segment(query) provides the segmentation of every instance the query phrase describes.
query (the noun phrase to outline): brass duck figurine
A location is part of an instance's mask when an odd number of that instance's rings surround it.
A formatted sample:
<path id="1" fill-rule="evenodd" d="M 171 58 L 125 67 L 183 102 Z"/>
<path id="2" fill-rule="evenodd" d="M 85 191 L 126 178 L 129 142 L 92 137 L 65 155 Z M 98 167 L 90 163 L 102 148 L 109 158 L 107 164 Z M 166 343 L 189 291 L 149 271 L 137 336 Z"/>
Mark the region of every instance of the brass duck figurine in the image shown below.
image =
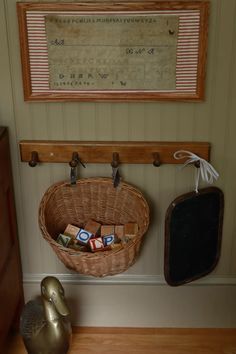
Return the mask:
<path id="1" fill-rule="evenodd" d="M 23 338 L 24 343 L 27 350 L 28 354 L 64 354 L 68 353 L 71 337 L 71 325 L 68 318 L 69 314 L 69 310 L 66 304 L 64 296 L 64 290 L 61 284 L 57 278 L 49 276 L 42 280 L 41 285 L 41 301 L 36 300 L 30 301 L 24 306 L 21 317 L 20 326 L 20 332 Z"/>

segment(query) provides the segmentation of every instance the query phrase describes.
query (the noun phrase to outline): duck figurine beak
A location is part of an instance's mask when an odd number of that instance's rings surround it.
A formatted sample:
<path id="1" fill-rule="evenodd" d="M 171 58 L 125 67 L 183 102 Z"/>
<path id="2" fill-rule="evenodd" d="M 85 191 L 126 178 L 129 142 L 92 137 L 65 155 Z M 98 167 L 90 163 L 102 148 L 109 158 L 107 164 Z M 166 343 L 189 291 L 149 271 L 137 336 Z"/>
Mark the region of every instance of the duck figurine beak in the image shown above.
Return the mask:
<path id="1" fill-rule="evenodd" d="M 65 317 L 69 315 L 70 313 L 69 309 L 65 301 L 64 294 L 65 293 L 58 292 L 60 293 L 56 293 L 55 296 L 52 297 L 51 300 L 55 307 L 57 311 L 61 316 Z"/>

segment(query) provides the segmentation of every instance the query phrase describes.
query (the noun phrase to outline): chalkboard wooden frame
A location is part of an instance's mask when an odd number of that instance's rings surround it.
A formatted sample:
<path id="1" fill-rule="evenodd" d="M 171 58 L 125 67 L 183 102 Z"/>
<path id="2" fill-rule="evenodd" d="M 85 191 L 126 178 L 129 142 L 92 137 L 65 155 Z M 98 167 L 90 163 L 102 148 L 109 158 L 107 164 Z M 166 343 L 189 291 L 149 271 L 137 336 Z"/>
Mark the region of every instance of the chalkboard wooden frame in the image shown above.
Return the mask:
<path id="1" fill-rule="evenodd" d="M 205 0 L 201 1 L 157 1 L 149 0 L 135 1 L 112 2 L 97 1 L 74 3 L 30 3 L 21 2 L 17 3 L 19 26 L 22 69 L 23 76 L 24 98 L 27 101 L 154 101 L 158 100 L 189 101 L 199 101 L 204 99 L 204 90 L 207 44 L 208 28 L 209 1 Z M 179 14 L 182 24 L 179 24 L 176 66 L 176 90 L 125 90 L 119 90 L 101 89 L 93 91 L 91 90 L 59 90 L 51 89 L 49 83 L 49 65 L 47 59 L 45 63 L 48 52 L 45 24 L 42 26 L 46 14 L 57 14 L 58 12 L 65 14 L 87 14 L 92 15 L 116 13 L 122 15 L 146 14 L 148 17 L 151 14 Z M 37 37 L 38 35 L 42 36 L 43 43 L 39 44 Z M 39 17 L 41 22 L 37 22 Z"/>
<path id="2" fill-rule="evenodd" d="M 222 236 L 224 206 L 224 196 L 222 191 L 216 187 L 210 187 L 199 190 L 198 194 L 194 192 L 187 193 L 175 199 L 170 205 L 166 212 L 165 225 L 165 240 L 164 273 L 166 281 L 169 285 L 174 286 L 182 285 L 198 279 L 212 272 L 218 263 L 220 256 Z M 171 222 L 174 210 L 183 202 L 185 202 L 198 197 L 205 196 L 208 195 L 215 196 L 218 203 L 219 211 L 217 219 L 218 221 L 218 231 L 214 246 L 215 247 L 214 260 L 211 253 L 212 262 L 209 262 L 208 266 L 202 269 L 202 264 L 196 265 L 188 263 L 189 259 L 185 257 L 186 266 L 181 265 L 177 264 L 173 270 L 173 265 L 179 262 L 184 253 L 180 254 L 180 248 L 175 250 L 171 243 L 177 242 L 173 238 L 173 233 L 176 238 L 176 231 L 171 234 Z M 179 275 L 182 271 L 176 270 L 176 266 L 183 269 L 189 266 L 195 268 L 199 268 L 199 271 L 191 270 L 192 276 L 188 276 L 186 277 L 181 275 L 182 279 L 181 280 Z M 182 240 L 185 236 L 185 244 L 182 248 L 187 251 L 186 245 L 189 237 L 188 235 L 189 229 L 187 228 L 186 235 L 181 235 L 178 240 L 178 242 L 182 242 Z M 198 257 L 207 257 L 204 250 Z M 193 245 L 199 245 L 200 241 Z M 190 263 L 195 262 L 190 259 Z M 217 217 L 215 213 L 213 217 Z M 178 276 L 175 276 L 177 272 Z M 217 225 L 215 225 L 216 230 Z M 195 232 L 194 228 L 193 232 Z"/>

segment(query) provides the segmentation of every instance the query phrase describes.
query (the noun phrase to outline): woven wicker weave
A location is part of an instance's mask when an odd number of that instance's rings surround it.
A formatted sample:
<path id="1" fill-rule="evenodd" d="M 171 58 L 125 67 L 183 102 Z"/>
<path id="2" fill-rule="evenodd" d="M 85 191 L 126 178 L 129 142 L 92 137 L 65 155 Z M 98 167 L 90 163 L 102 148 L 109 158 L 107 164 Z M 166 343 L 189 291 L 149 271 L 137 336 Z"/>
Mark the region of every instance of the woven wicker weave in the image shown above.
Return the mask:
<path id="1" fill-rule="evenodd" d="M 48 241 L 60 260 L 64 263 L 67 268 L 72 269 L 82 274 L 92 275 L 98 277 L 117 274 L 123 272 L 134 263 L 138 254 L 143 236 L 147 230 L 149 223 L 149 208 L 147 203 L 140 191 L 127 183 L 121 182 L 118 188 L 114 188 L 111 178 L 89 178 L 78 180 L 76 185 L 72 186 L 67 182 L 60 182 L 53 185 L 46 191 L 41 201 L 39 209 L 39 224 L 43 237 Z M 137 222 L 139 229 L 137 236 L 126 244 L 122 249 L 94 253 L 88 252 L 82 252 L 68 248 L 62 246 L 55 241 L 59 233 L 62 233 L 69 223 L 74 225 L 83 226 L 90 218 L 104 224 L 111 224 L 115 225 L 124 224 L 130 222 Z"/>

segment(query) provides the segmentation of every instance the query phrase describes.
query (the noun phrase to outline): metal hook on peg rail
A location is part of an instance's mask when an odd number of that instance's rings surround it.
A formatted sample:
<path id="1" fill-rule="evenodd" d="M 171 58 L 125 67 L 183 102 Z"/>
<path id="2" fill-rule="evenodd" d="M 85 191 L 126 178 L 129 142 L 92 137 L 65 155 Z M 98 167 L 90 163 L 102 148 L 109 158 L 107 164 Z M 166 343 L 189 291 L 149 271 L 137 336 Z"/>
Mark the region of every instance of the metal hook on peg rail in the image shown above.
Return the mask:
<path id="1" fill-rule="evenodd" d="M 155 152 L 153 154 L 153 160 L 154 158 L 153 162 L 153 166 L 158 167 L 162 166 L 161 165 L 160 157 L 159 153 Z"/>
<path id="2" fill-rule="evenodd" d="M 112 173 L 113 185 L 115 189 L 119 184 L 120 182 L 120 178 L 119 169 L 118 171 L 120 161 L 119 160 L 119 154 L 116 152 L 115 151 L 112 155 L 112 160 L 111 164 L 112 168 Z"/>
<path id="3" fill-rule="evenodd" d="M 32 151 L 31 154 L 31 160 L 29 162 L 29 166 L 31 167 L 35 167 L 38 163 L 39 161 L 38 156 L 38 152 L 36 151 Z"/>
<path id="4" fill-rule="evenodd" d="M 76 184 L 77 176 L 77 167 L 79 163 L 85 168 L 86 167 L 83 163 L 79 157 L 79 156 L 78 152 L 73 152 L 72 155 L 72 159 L 69 163 L 71 170 L 70 175 L 71 185 L 75 185 Z"/>
<path id="5" fill-rule="evenodd" d="M 78 165 L 79 162 L 84 168 L 86 168 L 85 164 L 82 162 L 79 156 L 78 152 L 73 152 L 72 155 L 72 159 L 69 163 L 70 166 L 73 167 L 77 167 Z"/>

